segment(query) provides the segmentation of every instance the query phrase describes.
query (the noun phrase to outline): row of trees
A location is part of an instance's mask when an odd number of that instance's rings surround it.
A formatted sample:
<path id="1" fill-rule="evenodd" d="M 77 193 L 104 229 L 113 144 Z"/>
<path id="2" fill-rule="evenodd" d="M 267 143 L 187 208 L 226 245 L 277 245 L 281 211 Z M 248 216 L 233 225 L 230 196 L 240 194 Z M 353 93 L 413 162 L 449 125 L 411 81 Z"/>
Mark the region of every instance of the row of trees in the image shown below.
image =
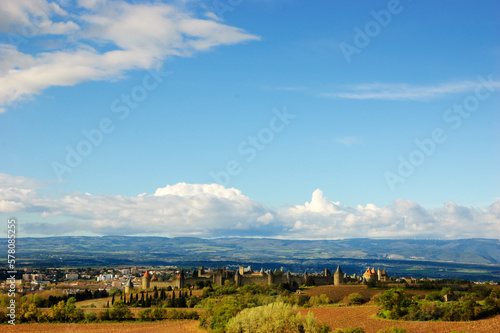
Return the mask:
<path id="1" fill-rule="evenodd" d="M 76 302 L 84 301 L 84 300 L 104 298 L 108 297 L 108 292 L 105 290 L 97 290 L 93 292 L 86 289 L 85 291 L 76 293 L 75 295 L 50 295 L 47 297 L 42 297 L 39 293 L 35 293 L 28 295 L 22 296 L 20 299 L 20 304 L 28 302 L 34 304 L 38 308 L 49 308 L 57 304 L 62 301 L 67 302 L 71 297 L 75 298 Z M 6 295 L 0 295 L 0 306 L 7 307 L 10 301 L 10 297 Z"/>
<path id="2" fill-rule="evenodd" d="M 428 300 L 433 297 L 430 297 L 426 300 L 421 300 L 402 289 L 391 289 L 386 291 L 376 299 L 377 304 L 382 306 L 378 314 L 382 318 L 424 321 L 434 320 L 453 321 L 467 321 L 479 319 L 500 313 L 500 290 L 491 290 L 482 301 L 476 293 L 466 293 L 457 301 L 444 303 L 439 300 Z"/>
<path id="3" fill-rule="evenodd" d="M 142 292 L 134 294 L 120 296 L 120 300 L 125 304 L 132 307 L 149 307 L 154 306 L 174 308 L 183 308 L 192 307 L 196 304 L 197 298 L 193 296 L 191 290 L 187 291 L 180 290 L 176 296 L 176 291 L 172 291 L 172 294 L 167 294 L 166 290 L 162 288 L 159 292 L 157 288 L 152 295 L 150 293 Z M 115 297 L 113 296 L 111 304 L 115 303 Z"/>
<path id="4" fill-rule="evenodd" d="M 195 311 L 187 311 L 169 310 L 162 308 L 148 308 L 140 311 L 136 319 L 129 307 L 122 300 L 116 300 L 111 307 L 98 312 L 89 312 L 85 313 L 81 308 L 76 307 L 76 298 L 72 297 L 65 301 L 61 301 L 57 304 L 51 307 L 49 311 L 43 311 L 37 307 L 35 303 L 27 302 L 22 303 L 16 315 L 17 323 L 42 323 L 46 322 L 53 323 L 78 323 L 104 321 L 113 321 L 138 320 L 145 321 L 169 319 L 198 319 L 200 315 Z M 6 323 L 9 319 L 5 312 L 0 311 L 0 323 Z"/>

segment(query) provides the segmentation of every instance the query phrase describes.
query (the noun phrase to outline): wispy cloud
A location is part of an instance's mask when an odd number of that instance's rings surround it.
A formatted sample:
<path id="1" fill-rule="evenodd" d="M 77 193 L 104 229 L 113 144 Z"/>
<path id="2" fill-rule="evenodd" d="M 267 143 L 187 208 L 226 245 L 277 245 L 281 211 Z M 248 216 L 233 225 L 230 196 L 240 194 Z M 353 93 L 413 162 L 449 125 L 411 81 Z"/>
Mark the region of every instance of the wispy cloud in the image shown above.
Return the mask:
<path id="1" fill-rule="evenodd" d="M 379 83 L 361 84 L 343 87 L 331 92 L 325 92 L 317 95 L 324 98 L 341 99 L 370 100 L 428 100 L 459 93 L 472 92 L 482 84 L 476 81 L 461 81 L 459 82 L 452 82 L 435 85 L 423 86 L 414 85 L 402 83 L 398 84 Z M 500 81 L 493 81 L 492 86 L 496 88 L 500 87 Z"/>
<path id="2" fill-rule="evenodd" d="M 335 141 L 340 144 L 347 146 L 351 146 L 360 144 L 362 143 L 360 138 L 355 136 L 344 136 L 346 137 L 337 138 Z"/>
<path id="3" fill-rule="evenodd" d="M 409 237 L 428 236 L 448 238 L 479 237 L 489 238 L 500 233 L 500 201 L 483 208 L 468 207 L 449 202 L 436 209 L 425 209 L 417 203 L 406 199 L 398 199 L 388 206 L 381 207 L 371 204 L 353 207 L 329 200 L 320 189 L 314 191 L 310 201 L 300 205 L 270 208 L 244 195 L 240 190 L 215 184 L 191 184 L 181 183 L 160 188 L 153 194 L 146 193 L 135 196 L 78 193 L 50 193 L 37 191 L 38 180 L 2 175 L 0 179 L 0 213 L 13 214 L 23 219 L 22 234 L 26 236 L 48 235 L 52 236 L 65 234 L 132 235 L 198 236 L 203 237 L 245 236 L 276 237 L 298 239 L 324 239 L 366 237 Z"/>
<path id="4" fill-rule="evenodd" d="M 207 19 L 195 18 L 190 11 L 162 3 L 139 4 L 110 0 L 77 0 L 77 6 L 69 13 L 58 5 L 36 0 L 8 1 L 0 7 L 0 32 L 21 34 L 26 25 L 34 26 L 34 33 L 27 38 L 20 36 L 24 43 L 31 43 L 41 36 L 45 43 L 54 35 L 65 40 L 65 47 L 57 50 L 29 53 L 20 50 L 15 44 L 0 44 L 0 109 L 4 109 L 16 101 L 29 98 L 52 86 L 70 86 L 88 81 L 121 79 L 128 70 L 156 68 L 166 59 L 173 56 L 190 56 L 198 52 L 207 51 L 216 46 L 235 44 L 260 38 L 241 29 Z"/>

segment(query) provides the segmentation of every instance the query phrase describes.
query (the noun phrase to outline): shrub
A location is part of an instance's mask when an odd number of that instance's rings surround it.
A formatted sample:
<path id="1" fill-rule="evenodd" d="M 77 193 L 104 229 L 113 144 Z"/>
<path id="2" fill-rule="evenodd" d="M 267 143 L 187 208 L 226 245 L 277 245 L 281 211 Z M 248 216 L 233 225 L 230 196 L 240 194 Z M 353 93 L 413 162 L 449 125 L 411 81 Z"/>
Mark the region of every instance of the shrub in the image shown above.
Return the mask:
<path id="1" fill-rule="evenodd" d="M 430 293 L 425 296 L 425 300 L 432 301 L 443 301 L 443 297 L 441 293 L 442 292 L 433 292 L 431 293 Z"/>
<path id="2" fill-rule="evenodd" d="M 151 315 L 154 320 L 160 320 L 164 318 L 166 311 L 165 309 L 159 308 L 154 308 L 152 311 Z"/>
<path id="3" fill-rule="evenodd" d="M 355 327 L 356 328 L 335 329 L 337 330 L 333 331 L 335 333 L 365 333 L 365 330 L 363 328 L 359 327 Z"/>
<path id="4" fill-rule="evenodd" d="M 307 316 L 303 317 L 297 312 L 296 308 L 284 303 L 271 303 L 271 304 L 254 308 L 245 309 L 229 321 L 226 328 L 226 333 L 261 333 L 274 332 L 305 333 L 318 333 L 319 327 L 314 316 L 310 311 Z M 323 324 L 322 328 L 324 331 L 325 327 Z"/>
<path id="5" fill-rule="evenodd" d="M 92 311 L 85 314 L 85 322 L 90 323 L 94 322 L 98 320 L 97 315 L 96 313 Z"/>
<path id="6" fill-rule="evenodd" d="M 113 307 L 109 312 L 109 317 L 111 320 L 120 321 L 130 319 L 134 318 L 133 317 L 133 315 L 131 311 L 128 306 L 124 304 L 121 300 L 118 300 L 114 302 Z"/>
<path id="7" fill-rule="evenodd" d="M 394 327 L 387 327 L 380 330 L 376 333 L 406 333 L 406 329 L 397 327 L 392 326 Z"/>
<path id="8" fill-rule="evenodd" d="M 398 288 L 399 289 L 391 289 L 386 291 L 381 295 L 376 298 L 377 305 L 382 305 L 381 309 L 378 314 L 381 317 L 389 319 L 402 319 L 408 314 L 410 306 L 414 305 L 415 303 L 412 297 L 403 290 Z"/>
<path id="9" fill-rule="evenodd" d="M 348 305 L 360 305 L 365 303 L 367 301 L 358 293 L 352 293 L 348 295 L 347 300 Z"/>
<path id="10" fill-rule="evenodd" d="M 309 300 L 309 305 L 313 307 L 315 307 L 328 304 L 330 303 L 330 299 L 324 294 L 319 295 L 321 296 L 312 296 Z"/>
<path id="11" fill-rule="evenodd" d="M 305 306 L 309 302 L 311 297 L 309 295 L 301 294 L 300 295 L 294 294 L 295 295 L 290 295 L 290 297 L 288 299 L 288 303 L 292 304 L 290 305 Z"/>
<path id="12" fill-rule="evenodd" d="M 142 321 L 150 321 L 152 320 L 152 316 L 151 312 L 152 312 L 151 308 L 147 308 L 143 310 L 141 310 L 138 314 L 139 320 Z"/>
<path id="13" fill-rule="evenodd" d="M 0 324 L 6 323 L 7 322 L 9 318 L 7 316 L 5 312 L 1 311 L 0 312 Z"/>
<path id="14" fill-rule="evenodd" d="M 110 311 L 109 309 L 105 309 L 100 312 L 99 311 L 98 317 L 100 321 L 109 321 L 111 319 L 110 316 Z"/>

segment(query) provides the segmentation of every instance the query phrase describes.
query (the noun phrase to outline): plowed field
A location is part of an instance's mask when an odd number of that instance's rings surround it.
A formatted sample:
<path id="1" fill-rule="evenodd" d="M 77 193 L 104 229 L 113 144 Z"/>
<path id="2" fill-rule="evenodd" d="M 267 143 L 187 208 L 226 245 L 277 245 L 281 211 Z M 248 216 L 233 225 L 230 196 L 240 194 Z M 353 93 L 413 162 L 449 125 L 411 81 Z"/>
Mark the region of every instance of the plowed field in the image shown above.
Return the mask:
<path id="1" fill-rule="evenodd" d="M 305 315 L 308 311 L 312 311 L 315 315 L 318 321 L 329 324 L 332 329 L 338 328 L 361 327 L 368 333 L 374 333 L 383 328 L 392 326 L 405 328 L 408 333 L 448 333 L 454 331 L 463 332 L 496 333 L 500 332 L 500 315 L 483 320 L 468 322 L 411 322 L 384 320 L 376 318 L 375 315 L 378 309 L 376 306 L 355 306 L 353 307 L 345 307 L 301 309 L 300 312 Z"/>
<path id="2" fill-rule="evenodd" d="M 207 333 L 198 327 L 200 321 L 188 320 L 181 320 L 177 321 L 167 321 L 148 323 L 143 323 L 139 322 L 135 323 L 114 323 L 92 324 L 40 324 L 18 325 L 14 326 L 8 325 L 0 325 L 0 332 L 29 332 L 46 333 L 59 332 L 78 333 L 82 332 L 89 333 L 98 333 L 144 332 L 157 332 L 180 333 Z"/>

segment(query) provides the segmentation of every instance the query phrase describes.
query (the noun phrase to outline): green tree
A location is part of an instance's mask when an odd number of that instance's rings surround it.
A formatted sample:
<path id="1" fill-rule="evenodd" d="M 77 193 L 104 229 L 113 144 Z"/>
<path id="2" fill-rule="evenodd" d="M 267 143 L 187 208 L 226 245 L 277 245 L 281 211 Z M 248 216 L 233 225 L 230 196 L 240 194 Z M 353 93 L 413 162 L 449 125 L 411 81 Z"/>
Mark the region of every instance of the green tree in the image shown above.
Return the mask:
<path id="1" fill-rule="evenodd" d="M 348 295 L 348 305 L 360 305 L 366 302 L 366 300 L 358 293 L 352 293 Z"/>
<path id="2" fill-rule="evenodd" d="M 66 309 L 66 321 L 69 322 L 74 323 L 82 321 L 84 318 L 84 314 L 82 309 L 76 307 L 76 298 L 72 297 L 67 300 L 65 307 Z"/>
<path id="3" fill-rule="evenodd" d="M 288 304 L 280 303 L 272 303 L 268 305 L 246 309 L 242 311 L 228 322 L 226 332 L 229 333 L 259 333 L 276 332 L 299 333 L 318 333 L 319 327 L 313 314 L 310 311 L 307 316 L 303 317 L 297 312 L 297 309 Z"/>
<path id="4" fill-rule="evenodd" d="M 134 318 L 133 317 L 133 315 L 129 307 L 119 300 L 117 300 L 113 305 L 113 307 L 109 314 L 111 320 L 120 321 L 121 321 Z"/>
<path id="5" fill-rule="evenodd" d="M 139 320 L 142 321 L 151 321 L 152 319 L 151 312 L 152 312 L 151 308 L 147 308 L 142 310 L 138 313 Z"/>
<path id="6" fill-rule="evenodd" d="M 376 299 L 377 305 L 381 305 L 381 309 L 379 312 L 379 316 L 390 319 L 402 319 L 408 314 L 410 306 L 414 305 L 415 303 L 410 295 L 408 295 L 403 289 L 397 288 L 399 289 L 390 289 L 386 291 Z"/>

